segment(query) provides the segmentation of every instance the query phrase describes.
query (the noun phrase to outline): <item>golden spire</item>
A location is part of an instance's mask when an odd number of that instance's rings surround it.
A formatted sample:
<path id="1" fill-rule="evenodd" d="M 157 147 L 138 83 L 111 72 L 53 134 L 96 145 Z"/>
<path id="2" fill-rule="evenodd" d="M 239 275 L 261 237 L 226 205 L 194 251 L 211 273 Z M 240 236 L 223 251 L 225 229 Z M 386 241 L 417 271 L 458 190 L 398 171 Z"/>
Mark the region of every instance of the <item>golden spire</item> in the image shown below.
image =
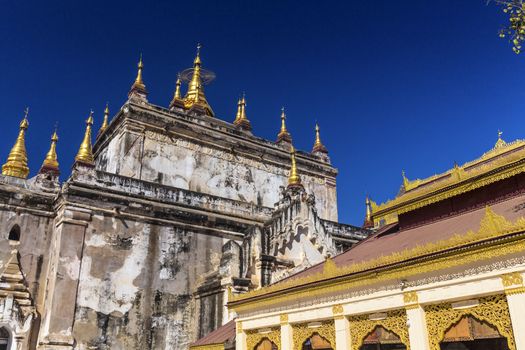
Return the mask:
<path id="1" fill-rule="evenodd" d="M 366 213 L 365 220 L 363 226 L 363 228 L 370 228 L 374 226 L 372 218 L 372 213 L 371 202 L 368 195 L 367 194 L 365 202 L 366 208 Z"/>
<path id="2" fill-rule="evenodd" d="M 98 135 L 102 134 L 107 128 L 108 127 L 109 109 L 108 103 L 106 103 L 106 106 L 104 110 L 104 115 L 103 122 L 98 132 Z"/>
<path id="3" fill-rule="evenodd" d="M 406 176 L 404 170 L 402 170 L 403 185 L 406 191 L 407 190 L 408 190 L 409 181 Z"/>
<path id="4" fill-rule="evenodd" d="M 284 107 L 282 107 L 281 112 L 281 127 L 280 131 L 278 135 L 277 142 L 284 141 L 290 142 L 291 144 L 291 136 L 286 127 L 285 121 L 286 117 Z"/>
<path id="5" fill-rule="evenodd" d="M 291 167 L 289 176 L 288 181 L 288 187 L 302 187 L 301 179 L 299 175 L 297 170 L 296 157 L 296 151 L 293 145 L 291 145 L 291 150 L 290 148 L 291 156 Z"/>
<path id="6" fill-rule="evenodd" d="M 54 173 L 58 175 L 59 171 L 59 165 L 56 150 L 56 146 L 58 139 L 56 128 L 51 138 L 51 142 L 49 150 L 47 153 L 40 170 L 40 173 Z"/>
<path id="7" fill-rule="evenodd" d="M 86 129 L 84 137 L 77 154 L 75 158 L 75 161 L 84 165 L 94 166 L 94 159 L 92 151 L 91 134 L 91 130 L 93 123 L 93 111 L 91 111 L 87 120 L 86 121 Z"/>
<path id="8" fill-rule="evenodd" d="M 147 94 L 147 92 L 145 84 L 144 84 L 142 76 L 143 66 L 142 54 L 141 53 L 140 57 L 138 65 L 137 64 L 138 69 L 136 78 L 131 88 L 130 93 L 135 92 L 135 91 L 143 94 Z"/>
<path id="9" fill-rule="evenodd" d="M 498 139 L 494 147 L 494 149 L 497 149 L 502 147 L 506 145 L 506 143 L 501 137 L 503 133 L 502 131 L 498 130 Z"/>
<path id="10" fill-rule="evenodd" d="M 243 129 L 247 130 L 251 130 L 251 124 L 249 120 L 247 119 L 246 114 L 246 102 L 244 92 L 243 94 L 243 98 L 239 100 L 238 105 L 238 110 L 236 118 L 234 122 L 235 125 Z"/>
<path id="11" fill-rule="evenodd" d="M 27 118 L 29 112 L 29 108 L 26 108 L 24 118 L 21 122 L 19 128 L 20 128 L 19 133 L 14 145 L 11 150 L 8 157 L 7 161 L 2 167 L 2 175 L 11 176 L 26 179 L 29 174 L 28 162 L 25 144 L 25 132 L 29 124 Z"/>
<path id="12" fill-rule="evenodd" d="M 196 105 L 197 106 L 204 108 L 208 115 L 213 116 L 213 112 L 206 99 L 204 93 L 201 72 L 201 68 L 200 49 L 202 45 L 198 44 L 196 57 L 194 61 L 192 73 L 192 77 L 190 81 L 188 86 L 188 90 L 184 98 L 184 104 L 185 108 L 190 108 Z"/>
<path id="13" fill-rule="evenodd" d="M 316 124 L 315 129 L 316 135 L 315 142 L 313 146 L 312 152 L 315 152 L 328 153 L 327 149 L 326 148 L 322 143 L 320 137 L 320 129 L 317 123 Z"/>
<path id="14" fill-rule="evenodd" d="M 174 99 L 181 99 L 181 95 L 180 91 L 181 85 L 181 80 L 180 73 L 179 73 L 177 78 L 176 85 L 176 89 L 174 95 Z"/>

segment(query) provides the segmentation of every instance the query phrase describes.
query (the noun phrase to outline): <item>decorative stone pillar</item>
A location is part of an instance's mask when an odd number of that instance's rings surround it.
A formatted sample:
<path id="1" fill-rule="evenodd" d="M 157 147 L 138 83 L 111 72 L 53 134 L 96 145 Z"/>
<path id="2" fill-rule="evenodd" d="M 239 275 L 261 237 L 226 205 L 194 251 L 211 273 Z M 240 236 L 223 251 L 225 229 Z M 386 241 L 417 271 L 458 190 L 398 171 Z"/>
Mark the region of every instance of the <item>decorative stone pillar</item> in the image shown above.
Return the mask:
<path id="1" fill-rule="evenodd" d="M 502 282 L 504 287 L 511 320 L 516 348 L 516 350 L 525 350 L 525 317 L 522 315 L 525 310 L 525 287 L 523 281 L 522 273 L 516 272 L 514 273 L 506 274 L 501 276 Z"/>
<path id="2" fill-rule="evenodd" d="M 243 331 L 242 326 L 242 322 L 237 320 L 236 325 L 236 344 L 235 349 L 238 350 L 247 350 L 246 339 L 246 333 Z"/>
<path id="3" fill-rule="evenodd" d="M 350 335 L 349 322 L 347 318 L 343 314 L 343 309 L 342 305 L 335 305 L 332 309 L 334 317 L 335 340 L 335 350 L 346 350 L 351 349 L 351 342 Z"/>
<path id="4" fill-rule="evenodd" d="M 409 334 L 410 348 L 420 350 L 429 350 L 428 334 L 424 309 L 418 304 L 418 296 L 416 292 L 405 292 L 403 295 L 407 317 L 407 325 Z"/>
<path id="5" fill-rule="evenodd" d="M 45 299 L 45 311 L 39 344 L 41 349 L 50 349 L 54 350 L 65 349 L 73 349 L 75 341 L 72 332 L 74 323 L 77 292 L 81 267 L 83 245 L 86 229 L 91 219 L 91 210 L 70 206 L 65 206 L 59 210 L 52 239 L 53 252 L 50 259 Z"/>
<path id="6" fill-rule="evenodd" d="M 292 327 L 288 322 L 288 315 L 286 314 L 282 314 L 281 316 L 280 314 L 280 318 L 281 332 L 280 330 L 281 338 L 281 350 L 293 350 L 293 333 Z"/>

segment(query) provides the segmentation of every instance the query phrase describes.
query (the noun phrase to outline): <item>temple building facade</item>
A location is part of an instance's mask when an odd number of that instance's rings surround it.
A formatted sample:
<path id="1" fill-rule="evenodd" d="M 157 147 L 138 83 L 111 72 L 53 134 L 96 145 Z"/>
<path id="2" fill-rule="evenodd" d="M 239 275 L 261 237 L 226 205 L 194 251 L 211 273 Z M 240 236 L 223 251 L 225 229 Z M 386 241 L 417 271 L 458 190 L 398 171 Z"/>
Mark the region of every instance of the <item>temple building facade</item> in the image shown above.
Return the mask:
<path id="1" fill-rule="evenodd" d="M 320 263 L 268 285 L 245 293 L 232 292 L 228 302 L 228 310 L 233 317 L 231 321 L 193 344 L 191 349 L 294 350 L 525 350 L 525 139 L 508 143 L 503 140 L 500 133 L 494 147 L 477 159 L 426 179 L 410 180 L 404 174 L 401 189 L 395 198 L 379 205 L 367 198 L 367 215 L 363 226 L 373 228 L 373 234 L 349 249 Z"/>
<path id="2" fill-rule="evenodd" d="M 0 178 L 0 350 L 50 349 L 188 349 L 192 343 L 233 320 L 235 314 L 226 308 L 227 303 L 240 303 L 236 298 L 289 279 L 350 248 L 367 237 L 373 229 L 338 223 L 336 185 L 337 169 L 331 164 L 327 149 L 321 141 L 319 126 L 312 130 L 313 149 L 309 151 L 294 150 L 284 111 L 276 111 L 276 141 L 256 137 L 248 115 L 245 95 L 237 101 L 237 114 L 226 120 L 216 117 L 203 90 L 213 74 L 204 69 L 198 51 L 192 67 L 181 73 L 167 108 L 149 102 L 142 58 L 126 101 L 112 117 L 107 106 L 101 119 L 92 112 L 88 114 L 83 135 L 78 136 L 79 147 L 71 172 L 60 168 L 60 130 L 52 133 L 47 154 L 42 154 L 43 162 L 40 169 L 29 169 L 25 144 L 31 141 L 31 115 L 26 112 L 11 150 L 4 150 L 7 157 Z"/>

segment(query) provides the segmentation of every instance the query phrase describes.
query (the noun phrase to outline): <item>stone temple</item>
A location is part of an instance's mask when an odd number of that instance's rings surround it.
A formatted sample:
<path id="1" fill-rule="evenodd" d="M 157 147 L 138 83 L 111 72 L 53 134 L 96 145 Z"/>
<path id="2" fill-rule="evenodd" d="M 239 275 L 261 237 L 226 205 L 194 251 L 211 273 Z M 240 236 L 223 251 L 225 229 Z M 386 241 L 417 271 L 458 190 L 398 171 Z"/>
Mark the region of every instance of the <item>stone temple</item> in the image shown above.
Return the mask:
<path id="1" fill-rule="evenodd" d="M 25 149 L 26 131 L 31 132 L 27 113 L 20 125 L 19 133 L 3 167 L 0 184 L 0 349 L 188 349 L 188 345 L 233 319 L 226 306 L 228 299 L 276 282 L 319 263 L 351 247 L 369 234 L 369 229 L 339 223 L 336 190 L 337 169 L 332 165 L 317 126 L 312 152 L 296 151 L 285 123 L 285 112 L 281 111 L 281 127 L 275 142 L 254 136 L 247 114 L 245 96 L 238 101 L 238 111 L 233 123 L 217 118 L 203 91 L 206 75 L 198 52 L 192 67 L 178 80 L 173 98 L 167 108 L 149 103 L 143 76 L 142 58 L 127 100 L 111 119 L 107 107 L 102 126 L 93 133 L 93 115 L 89 115 L 72 171 L 59 179 L 56 132 L 52 137 L 50 148 L 39 171 L 31 178 Z M 185 95 L 181 91 L 183 83 L 187 83 Z"/>

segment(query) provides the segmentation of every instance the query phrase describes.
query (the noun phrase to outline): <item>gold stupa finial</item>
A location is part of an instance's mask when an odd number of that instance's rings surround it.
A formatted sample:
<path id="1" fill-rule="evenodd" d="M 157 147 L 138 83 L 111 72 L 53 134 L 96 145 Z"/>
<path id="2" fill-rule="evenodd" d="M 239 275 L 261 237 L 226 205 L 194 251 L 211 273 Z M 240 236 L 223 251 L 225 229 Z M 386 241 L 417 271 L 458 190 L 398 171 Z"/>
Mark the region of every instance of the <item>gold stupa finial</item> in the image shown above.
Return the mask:
<path id="1" fill-rule="evenodd" d="M 368 195 L 367 194 L 365 202 L 366 210 L 366 214 L 363 226 L 363 228 L 372 228 L 374 225 L 372 218 L 372 211 L 371 202 Z"/>
<path id="2" fill-rule="evenodd" d="M 86 129 L 84 137 L 77 154 L 75 158 L 75 162 L 78 163 L 89 166 L 94 166 L 94 159 L 92 151 L 91 135 L 91 131 L 93 123 L 93 111 L 91 111 L 87 120 L 86 121 Z"/>
<path id="3" fill-rule="evenodd" d="M 98 132 L 98 135 L 102 134 L 107 128 L 108 127 L 109 111 L 109 106 L 107 102 L 104 111 L 104 115 L 103 122 Z"/>
<path id="4" fill-rule="evenodd" d="M 55 126 L 55 130 L 51 138 L 51 142 L 49 150 L 47 153 L 40 170 L 40 173 L 52 173 L 58 175 L 59 173 L 59 166 L 58 159 L 56 151 L 56 146 L 58 139 L 56 127 Z"/>
<path id="5" fill-rule="evenodd" d="M 142 75 L 143 73 L 143 69 L 144 65 L 143 64 L 142 54 L 141 52 L 139 61 L 137 67 L 138 69 L 136 78 L 131 88 L 130 93 L 136 91 L 134 92 L 139 92 L 143 94 L 147 94 L 147 92 L 145 84 L 144 84 Z"/>
<path id="6" fill-rule="evenodd" d="M 238 105 L 238 109 L 235 121 L 234 120 L 234 125 L 243 129 L 246 130 L 250 131 L 251 129 L 251 124 L 246 115 L 246 102 L 245 95 L 243 92 L 243 95 L 241 99 L 239 99 Z"/>
<path id="7" fill-rule="evenodd" d="M 403 185 L 406 191 L 407 190 L 408 190 L 409 181 L 406 176 L 404 170 L 402 170 L 402 173 Z"/>
<path id="8" fill-rule="evenodd" d="M 2 167 L 2 175 L 16 177 L 26 179 L 29 174 L 28 161 L 25 144 L 25 132 L 29 124 L 27 119 L 29 111 L 29 108 L 26 108 L 24 118 L 20 123 L 18 136 L 8 156 L 7 161 Z"/>
<path id="9" fill-rule="evenodd" d="M 202 75 L 201 63 L 200 53 L 201 45 L 200 42 L 197 46 L 197 53 L 193 64 L 193 68 L 191 71 L 192 76 L 188 86 L 188 90 L 184 98 L 184 108 L 190 108 L 194 106 L 203 108 L 208 115 L 213 116 L 213 112 L 207 101 L 204 93 Z"/>
<path id="10" fill-rule="evenodd" d="M 496 149 L 500 148 L 506 145 L 506 143 L 502 138 L 503 131 L 498 130 L 498 139 L 494 147 Z"/>
<path id="11" fill-rule="evenodd" d="M 292 141 L 291 136 L 286 127 L 286 122 L 285 124 L 286 117 L 285 110 L 283 106 L 281 109 L 281 128 L 279 133 L 278 134 L 277 142 L 285 141 L 291 143 Z"/>
<path id="12" fill-rule="evenodd" d="M 181 86 L 181 81 L 180 72 L 177 77 L 175 93 L 174 94 L 174 99 L 181 99 L 181 94 L 180 90 Z"/>
<path id="13" fill-rule="evenodd" d="M 329 153 L 328 152 L 326 148 L 321 141 L 320 136 L 320 129 L 318 123 L 316 123 L 315 129 L 316 137 L 315 135 L 315 140 L 312 151 L 313 152 Z"/>
<path id="14" fill-rule="evenodd" d="M 301 179 L 299 175 L 297 170 L 296 157 L 296 151 L 293 145 L 292 144 L 290 149 L 291 157 L 291 167 L 289 176 L 288 181 L 288 187 L 302 187 Z"/>

